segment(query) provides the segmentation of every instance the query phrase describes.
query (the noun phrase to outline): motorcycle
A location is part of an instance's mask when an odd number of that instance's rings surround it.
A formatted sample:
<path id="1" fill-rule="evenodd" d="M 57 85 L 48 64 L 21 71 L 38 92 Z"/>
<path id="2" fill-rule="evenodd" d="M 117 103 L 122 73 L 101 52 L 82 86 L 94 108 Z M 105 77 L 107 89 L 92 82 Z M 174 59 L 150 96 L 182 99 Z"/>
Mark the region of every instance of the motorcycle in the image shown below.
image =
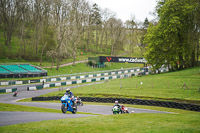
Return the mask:
<path id="1" fill-rule="evenodd" d="M 15 91 L 13 95 L 13 97 L 16 97 L 17 95 L 17 91 Z"/>
<path id="2" fill-rule="evenodd" d="M 113 114 L 120 114 L 121 113 L 121 109 L 117 106 L 114 106 L 112 110 L 113 112 Z"/>
<path id="3" fill-rule="evenodd" d="M 77 105 L 82 106 L 83 106 L 83 103 L 80 98 L 78 100 L 76 97 L 76 101 Z"/>
<path id="4" fill-rule="evenodd" d="M 128 109 L 129 108 L 126 107 L 122 108 L 122 113 L 129 113 Z"/>
<path id="5" fill-rule="evenodd" d="M 61 99 L 61 103 L 62 103 L 61 107 L 61 111 L 64 113 L 66 113 L 68 111 L 73 112 L 71 113 L 76 114 L 77 110 L 77 105 L 75 101 L 73 106 L 73 104 L 72 100 L 74 100 L 74 99 L 69 97 L 68 95 L 64 95 Z"/>

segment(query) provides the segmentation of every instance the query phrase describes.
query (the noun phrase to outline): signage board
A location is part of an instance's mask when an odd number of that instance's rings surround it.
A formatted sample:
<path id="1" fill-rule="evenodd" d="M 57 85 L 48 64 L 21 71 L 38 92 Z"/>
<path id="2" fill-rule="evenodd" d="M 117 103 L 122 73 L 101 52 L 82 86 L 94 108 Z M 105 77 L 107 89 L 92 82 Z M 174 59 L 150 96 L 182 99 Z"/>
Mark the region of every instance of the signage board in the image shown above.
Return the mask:
<path id="1" fill-rule="evenodd" d="M 124 63 L 128 62 L 126 63 L 141 63 L 145 64 L 147 61 L 146 62 L 145 58 L 139 58 L 125 57 L 119 57 L 105 56 L 99 56 L 99 61 L 102 62 L 113 62 Z"/>

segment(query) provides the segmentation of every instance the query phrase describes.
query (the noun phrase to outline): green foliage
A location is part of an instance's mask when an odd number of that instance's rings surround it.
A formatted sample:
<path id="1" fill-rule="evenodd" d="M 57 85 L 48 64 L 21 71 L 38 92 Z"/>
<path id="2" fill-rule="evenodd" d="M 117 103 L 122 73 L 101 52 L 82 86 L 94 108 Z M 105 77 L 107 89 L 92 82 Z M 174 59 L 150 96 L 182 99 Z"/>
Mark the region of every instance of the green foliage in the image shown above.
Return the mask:
<path id="1" fill-rule="evenodd" d="M 162 38 L 162 35 L 158 26 L 153 26 L 151 23 L 147 31 L 147 35 L 146 33 L 145 38 L 144 42 L 148 44 L 147 50 L 145 54 L 145 57 L 148 61 L 148 63 L 152 64 L 154 70 L 156 70 L 160 68 L 165 62 L 164 63 L 165 59 L 165 55 L 167 54 L 163 53 L 163 44 L 164 42 Z"/>
<path id="2" fill-rule="evenodd" d="M 100 10 L 97 4 L 95 4 L 97 3 L 93 4 L 91 11 L 90 18 L 91 24 L 93 24 L 97 25 L 101 24 L 101 17 Z"/>
<path id="3" fill-rule="evenodd" d="M 13 8 L 10 7 L 10 1 L 1 2 L 0 7 L 1 10 L 0 15 L 2 21 L 0 21 L 0 58 L 17 59 L 21 59 L 39 61 L 41 65 L 45 61 L 49 61 L 56 62 L 59 67 L 59 65 L 61 60 L 74 57 L 80 52 L 97 54 L 118 55 L 122 51 L 133 51 L 129 49 L 139 49 L 138 47 L 140 34 L 141 30 L 137 28 L 137 25 L 134 20 L 129 21 L 129 27 L 133 28 L 137 30 L 132 36 L 129 36 L 129 29 L 124 28 L 121 20 L 115 17 L 114 13 L 106 9 L 103 12 L 99 6 L 95 3 L 92 7 L 86 0 L 78 1 L 38 1 L 34 0 L 30 2 L 28 1 L 21 1 L 13 0 Z M 60 5 L 63 5 L 63 11 L 61 11 Z M 3 36 L 8 32 L 10 36 Z M 131 41 L 134 43 L 128 44 L 127 42 Z M 135 50 L 134 54 L 138 52 Z"/>
<path id="4" fill-rule="evenodd" d="M 163 4 L 162 1 L 158 7 L 157 5 L 158 16 L 159 14 L 160 19 L 157 25 L 154 26 L 152 25 L 149 26 L 147 33 L 145 36 L 144 42 L 148 44 L 145 56 L 147 60 L 148 60 L 150 64 L 155 65 L 153 69 L 158 69 L 162 64 L 166 64 L 172 66 L 169 68 L 176 69 L 181 69 L 193 66 L 198 62 L 199 40 L 198 30 L 200 29 L 200 25 L 196 22 L 197 16 L 195 18 L 194 14 L 198 14 L 200 9 L 199 8 L 200 6 L 197 0 L 166 0 Z"/>

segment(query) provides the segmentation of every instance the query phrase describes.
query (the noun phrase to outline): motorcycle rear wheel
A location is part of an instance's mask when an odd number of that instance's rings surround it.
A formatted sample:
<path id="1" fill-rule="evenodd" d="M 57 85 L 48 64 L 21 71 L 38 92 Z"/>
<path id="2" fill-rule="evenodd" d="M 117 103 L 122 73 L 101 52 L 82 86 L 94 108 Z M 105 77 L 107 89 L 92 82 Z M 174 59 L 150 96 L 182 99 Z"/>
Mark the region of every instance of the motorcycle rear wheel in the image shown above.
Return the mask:
<path id="1" fill-rule="evenodd" d="M 72 113 L 75 114 L 76 114 L 77 110 L 77 105 L 73 106 L 76 108 L 74 109 L 73 109 Z"/>

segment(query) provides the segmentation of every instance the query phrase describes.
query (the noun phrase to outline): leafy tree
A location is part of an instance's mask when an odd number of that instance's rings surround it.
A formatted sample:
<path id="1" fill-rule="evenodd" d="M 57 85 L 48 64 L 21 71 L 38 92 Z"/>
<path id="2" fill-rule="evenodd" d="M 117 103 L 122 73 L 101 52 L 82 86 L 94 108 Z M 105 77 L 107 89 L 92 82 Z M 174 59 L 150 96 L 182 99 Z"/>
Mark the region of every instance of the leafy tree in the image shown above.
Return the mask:
<path id="1" fill-rule="evenodd" d="M 98 51 L 99 36 L 98 35 L 101 24 L 102 23 L 101 18 L 100 10 L 97 4 L 96 3 L 92 6 L 90 18 L 91 24 L 95 26 L 95 34 L 96 32 L 95 37 L 96 47 L 97 53 Z"/>
<path id="2" fill-rule="evenodd" d="M 147 43 L 148 43 L 147 52 L 145 53 L 145 57 L 148 61 L 148 63 L 152 64 L 154 70 L 158 70 L 165 62 L 163 50 L 163 41 L 164 43 L 161 32 L 158 30 L 160 30 L 158 26 L 153 26 L 151 23 L 148 29 L 146 36 L 145 34 L 145 38 L 144 42 Z"/>
<path id="3" fill-rule="evenodd" d="M 199 34 L 199 26 L 196 20 L 198 18 L 194 16 L 194 14 L 198 14 L 199 10 L 199 2 L 196 0 L 165 0 L 159 2 L 159 6 L 157 6 L 157 8 L 158 14 L 160 18 L 157 26 L 151 26 L 148 30 L 144 40 L 148 44 L 148 48 L 146 53 L 146 57 L 149 62 L 152 63 L 157 63 L 158 58 L 160 63 L 166 64 L 172 68 L 173 69 L 182 69 L 186 67 L 193 66 L 194 66 L 195 62 L 195 56 L 197 45 L 196 47 L 196 42 L 199 42 L 199 36 L 196 36 L 196 34 Z"/>
<path id="4" fill-rule="evenodd" d="M 23 1 L 15 0 L 0 0 L 0 18 L 3 24 L 4 31 L 5 45 L 9 47 L 10 51 L 12 47 L 11 44 L 12 36 L 15 30 L 15 26 L 16 26 L 19 20 L 20 16 L 20 10 L 21 12 L 20 8 L 22 8 L 20 3 L 23 3 Z"/>

